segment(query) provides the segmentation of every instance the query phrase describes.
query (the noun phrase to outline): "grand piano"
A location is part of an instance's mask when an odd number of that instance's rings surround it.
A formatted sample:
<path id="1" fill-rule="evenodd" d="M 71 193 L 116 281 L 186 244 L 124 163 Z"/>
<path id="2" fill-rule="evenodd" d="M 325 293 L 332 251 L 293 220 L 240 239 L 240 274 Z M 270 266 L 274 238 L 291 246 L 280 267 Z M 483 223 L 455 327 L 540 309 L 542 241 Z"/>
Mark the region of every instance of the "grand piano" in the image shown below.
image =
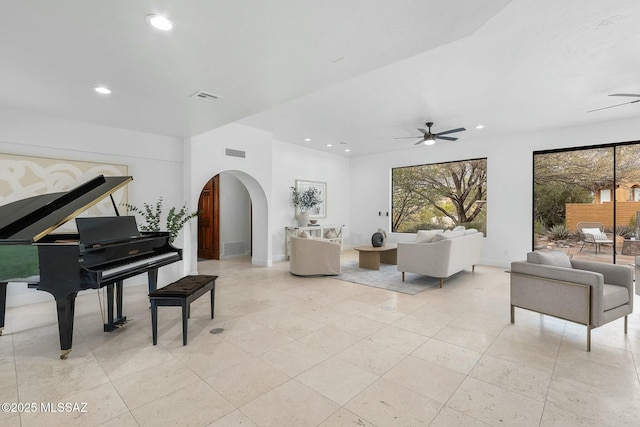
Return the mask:
<path id="1" fill-rule="evenodd" d="M 123 290 L 123 280 L 142 273 L 147 273 L 150 292 L 156 289 L 158 268 L 182 260 L 182 251 L 170 245 L 168 232 L 139 232 L 134 216 L 118 216 L 116 204 L 111 199 L 116 216 L 76 217 L 130 182 L 133 178 L 128 176 L 112 177 L 98 176 L 66 192 L 39 195 L 0 206 L 0 258 L 8 256 L 17 249 L 37 252 L 32 263 L 33 273 L 24 277 L 4 277 L 12 273 L 0 270 L 0 336 L 4 326 L 7 284 L 17 283 L 50 293 L 56 301 L 61 352 L 60 359 L 66 359 L 71 351 L 72 345 L 75 299 L 80 290 L 106 288 L 106 317 L 104 327 L 105 332 L 115 330 L 127 321 L 122 314 Z M 78 233 L 55 232 L 62 224 L 75 219 Z M 29 256 L 18 255 L 19 262 L 29 262 Z"/>

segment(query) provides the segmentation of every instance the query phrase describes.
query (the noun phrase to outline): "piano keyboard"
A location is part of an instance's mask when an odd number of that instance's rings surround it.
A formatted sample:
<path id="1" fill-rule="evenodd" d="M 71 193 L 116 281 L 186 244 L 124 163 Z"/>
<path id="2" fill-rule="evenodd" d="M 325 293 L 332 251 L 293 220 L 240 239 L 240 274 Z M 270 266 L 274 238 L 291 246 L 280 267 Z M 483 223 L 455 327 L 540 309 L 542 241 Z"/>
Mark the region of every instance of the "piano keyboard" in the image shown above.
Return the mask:
<path id="1" fill-rule="evenodd" d="M 178 254 L 174 252 L 171 252 L 143 259 L 128 263 L 109 269 L 102 270 L 102 278 L 105 279 L 124 272 L 130 271 L 142 266 L 149 266 L 156 263 L 173 258 L 179 258 Z"/>

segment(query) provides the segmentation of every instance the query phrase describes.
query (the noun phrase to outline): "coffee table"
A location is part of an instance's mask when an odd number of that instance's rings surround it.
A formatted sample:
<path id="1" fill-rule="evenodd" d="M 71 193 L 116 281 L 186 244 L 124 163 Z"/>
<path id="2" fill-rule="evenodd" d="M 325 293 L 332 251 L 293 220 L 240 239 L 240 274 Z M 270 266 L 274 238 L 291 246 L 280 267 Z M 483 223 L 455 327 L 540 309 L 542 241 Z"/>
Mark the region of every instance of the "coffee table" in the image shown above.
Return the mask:
<path id="1" fill-rule="evenodd" d="M 368 269 L 379 270 L 380 268 L 380 263 L 397 265 L 397 244 L 387 244 L 381 247 L 365 246 L 354 247 L 353 249 L 359 252 L 359 267 Z"/>

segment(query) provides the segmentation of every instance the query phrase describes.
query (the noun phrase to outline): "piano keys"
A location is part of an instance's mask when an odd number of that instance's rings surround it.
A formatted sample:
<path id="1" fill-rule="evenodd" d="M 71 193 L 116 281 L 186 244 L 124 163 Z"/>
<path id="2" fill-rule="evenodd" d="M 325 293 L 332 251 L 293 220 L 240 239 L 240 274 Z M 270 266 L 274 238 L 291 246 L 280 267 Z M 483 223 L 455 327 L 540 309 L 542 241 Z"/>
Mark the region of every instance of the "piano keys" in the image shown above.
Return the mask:
<path id="1" fill-rule="evenodd" d="M 147 272 L 149 292 L 156 290 L 158 268 L 182 260 L 182 251 L 169 244 L 169 232 L 139 232 L 133 216 L 88 217 L 76 218 L 81 213 L 131 181 L 132 177 L 109 177 L 99 176 L 67 192 L 42 195 L 0 206 L 0 248 L 4 253 L 14 248 L 28 245 L 37 249 L 37 261 L 32 272 L 26 273 L 24 279 L 6 277 L 0 270 L 0 336 L 3 328 L 6 302 L 6 285 L 13 282 L 25 283 L 30 287 L 50 293 L 56 301 L 60 341 L 61 359 L 66 359 L 72 348 L 75 297 L 80 290 L 107 288 L 107 318 L 103 330 L 112 331 L 126 322 L 126 317 L 122 315 L 123 289 L 123 280 Z M 79 233 L 58 233 L 52 232 L 74 217 Z"/>

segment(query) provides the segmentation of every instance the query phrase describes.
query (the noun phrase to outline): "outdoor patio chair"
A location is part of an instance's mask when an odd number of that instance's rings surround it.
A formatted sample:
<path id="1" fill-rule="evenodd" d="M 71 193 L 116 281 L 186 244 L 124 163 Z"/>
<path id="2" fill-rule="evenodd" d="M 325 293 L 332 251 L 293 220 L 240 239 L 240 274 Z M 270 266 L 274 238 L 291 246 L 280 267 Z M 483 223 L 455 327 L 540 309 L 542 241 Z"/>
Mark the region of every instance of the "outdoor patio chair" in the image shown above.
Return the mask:
<path id="1" fill-rule="evenodd" d="M 609 238 L 604 232 L 604 228 L 602 224 L 597 222 L 582 222 L 577 224 L 577 227 L 581 234 L 582 234 L 583 244 L 580 250 L 581 252 L 586 243 L 594 244 L 596 249 L 596 255 L 600 250 L 600 244 L 612 244 L 615 242 Z"/>

